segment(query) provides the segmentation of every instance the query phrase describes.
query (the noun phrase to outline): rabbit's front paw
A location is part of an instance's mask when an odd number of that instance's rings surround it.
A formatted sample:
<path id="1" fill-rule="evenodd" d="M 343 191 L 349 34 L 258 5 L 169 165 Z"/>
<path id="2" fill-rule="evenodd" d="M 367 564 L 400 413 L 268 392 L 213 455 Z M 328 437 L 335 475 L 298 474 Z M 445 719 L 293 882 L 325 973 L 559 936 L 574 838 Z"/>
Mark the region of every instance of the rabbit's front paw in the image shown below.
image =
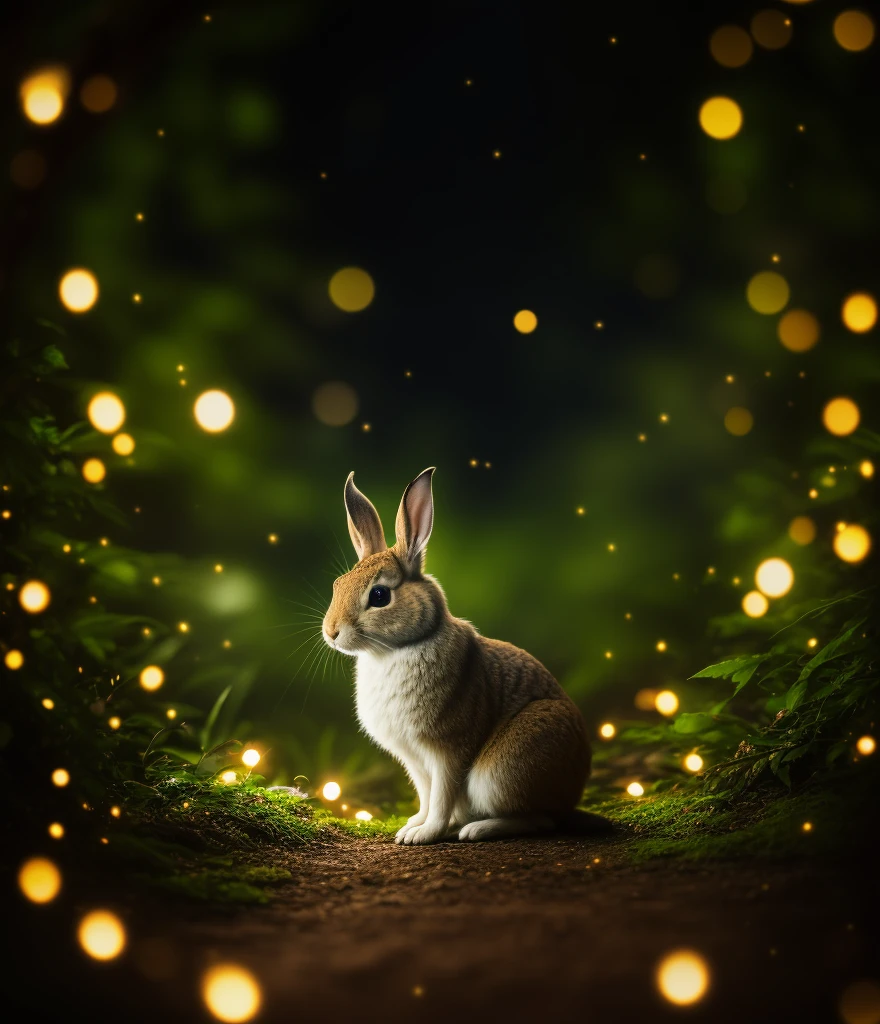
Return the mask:
<path id="1" fill-rule="evenodd" d="M 405 825 L 400 828 L 396 834 L 396 841 L 401 842 L 408 831 L 413 828 L 422 825 L 425 821 L 427 815 L 420 812 L 409 818 Z"/>
<path id="2" fill-rule="evenodd" d="M 408 828 L 402 838 L 397 841 L 407 845 L 421 845 L 434 843 L 444 838 L 448 830 L 443 825 L 424 824 Z"/>

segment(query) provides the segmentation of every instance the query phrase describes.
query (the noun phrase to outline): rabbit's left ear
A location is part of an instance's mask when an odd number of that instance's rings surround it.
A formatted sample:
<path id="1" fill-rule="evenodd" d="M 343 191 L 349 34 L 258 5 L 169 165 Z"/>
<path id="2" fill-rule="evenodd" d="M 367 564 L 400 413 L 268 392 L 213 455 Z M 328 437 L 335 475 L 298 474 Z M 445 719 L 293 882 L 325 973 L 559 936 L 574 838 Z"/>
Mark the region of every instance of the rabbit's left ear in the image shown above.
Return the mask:
<path id="1" fill-rule="evenodd" d="M 436 467 L 430 467 L 417 476 L 406 488 L 398 512 L 396 522 L 396 547 L 399 554 L 408 566 L 416 572 L 421 572 L 423 563 L 425 549 L 431 534 L 433 522 L 432 476 Z"/>

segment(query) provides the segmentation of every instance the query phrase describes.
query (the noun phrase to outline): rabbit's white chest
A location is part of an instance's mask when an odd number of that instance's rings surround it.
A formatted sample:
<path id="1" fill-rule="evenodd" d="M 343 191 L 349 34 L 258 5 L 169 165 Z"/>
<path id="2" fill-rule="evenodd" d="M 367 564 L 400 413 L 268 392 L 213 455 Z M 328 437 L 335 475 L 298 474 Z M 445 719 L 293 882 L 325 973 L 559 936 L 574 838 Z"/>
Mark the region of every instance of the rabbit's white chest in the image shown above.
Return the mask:
<path id="1" fill-rule="evenodd" d="M 405 652 L 398 652 L 395 656 L 378 659 L 365 655 L 358 658 L 356 674 L 356 701 L 358 720 L 371 738 L 394 755 L 399 756 L 418 744 L 419 737 L 423 732 L 425 710 L 423 706 L 424 680 L 424 666 Z"/>

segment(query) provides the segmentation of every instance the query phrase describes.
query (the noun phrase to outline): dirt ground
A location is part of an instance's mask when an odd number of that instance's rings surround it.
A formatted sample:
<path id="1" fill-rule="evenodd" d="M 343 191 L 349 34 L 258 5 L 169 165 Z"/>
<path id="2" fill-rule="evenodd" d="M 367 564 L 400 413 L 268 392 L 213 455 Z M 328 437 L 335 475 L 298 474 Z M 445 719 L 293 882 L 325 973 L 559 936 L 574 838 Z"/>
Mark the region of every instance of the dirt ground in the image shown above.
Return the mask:
<path id="1" fill-rule="evenodd" d="M 272 861 L 291 870 L 294 881 L 278 888 L 270 906 L 219 911 L 188 903 L 140 902 L 134 907 L 111 903 L 126 915 L 131 941 L 124 958 L 101 965 L 71 951 L 70 908 L 46 908 L 43 920 L 29 907 L 17 952 L 43 950 L 36 963 L 25 955 L 16 971 L 30 1019 L 104 1021 L 203 1021 L 209 1019 L 199 1000 L 198 979 L 206 963 L 228 958 L 248 965 L 260 979 L 265 1000 L 259 1020 L 281 1024 L 356 1020 L 617 1022 L 688 1019 L 715 1023 L 837 1021 L 840 994 L 852 981 L 878 976 L 877 881 L 873 865 L 717 863 L 703 866 L 662 860 L 640 867 L 627 864 L 620 840 L 546 838 L 412 848 L 371 840 L 323 842 L 273 854 Z M 703 1001 L 689 1008 L 673 1007 L 658 994 L 653 976 L 658 959 L 678 946 L 697 949 L 710 965 L 712 984 Z M 53 948 L 60 934 L 68 952 Z"/>

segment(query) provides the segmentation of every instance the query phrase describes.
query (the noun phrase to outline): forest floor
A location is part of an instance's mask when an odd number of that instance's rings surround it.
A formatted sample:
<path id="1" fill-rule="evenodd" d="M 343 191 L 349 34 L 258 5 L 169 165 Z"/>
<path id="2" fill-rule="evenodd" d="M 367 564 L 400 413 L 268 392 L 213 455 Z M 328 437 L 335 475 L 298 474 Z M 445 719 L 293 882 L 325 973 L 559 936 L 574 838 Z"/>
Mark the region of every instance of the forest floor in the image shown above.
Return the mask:
<path id="1" fill-rule="evenodd" d="M 229 959 L 249 966 L 261 981 L 265 1003 L 258 1020 L 288 1024 L 345 1020 L 645 1022 L 686 1018 L 720 1024 L 748 1021 L 839 1021 L 840 994 L 856 980 L 878 976 L 877 877 L 875 857 L 816 857 L 690 861 L 665 858 L 633 863 L 631 837 L 558 837 L 475 844 L 445 843 L 427 847 L 401 847 L 383 837 L 330 837 L 294 847 L 261 849 L 250 860 L 290 871 L 266 906 L 222 907 L 165 898 L 110 901 L 126 915 L 132 944 L 124 957 L 107 965 L 56 955 L 51 938 L 55 929 L 29 912 L 17 947 L 23 954 L 16 990 L 27 995 L 28 1019 L 60 1019 L 78 1006 L 90 1020 L 206 1021 L 197 981 L 207 962 Z M 653 977 L 660 957 L 681 946 L 699 951 L 710 967 L 711 986 L 703 1001 L 689 1008 L 674 1007 L 660 996 Z M 69 907 L 63 939 L 69 948 Z"/>

